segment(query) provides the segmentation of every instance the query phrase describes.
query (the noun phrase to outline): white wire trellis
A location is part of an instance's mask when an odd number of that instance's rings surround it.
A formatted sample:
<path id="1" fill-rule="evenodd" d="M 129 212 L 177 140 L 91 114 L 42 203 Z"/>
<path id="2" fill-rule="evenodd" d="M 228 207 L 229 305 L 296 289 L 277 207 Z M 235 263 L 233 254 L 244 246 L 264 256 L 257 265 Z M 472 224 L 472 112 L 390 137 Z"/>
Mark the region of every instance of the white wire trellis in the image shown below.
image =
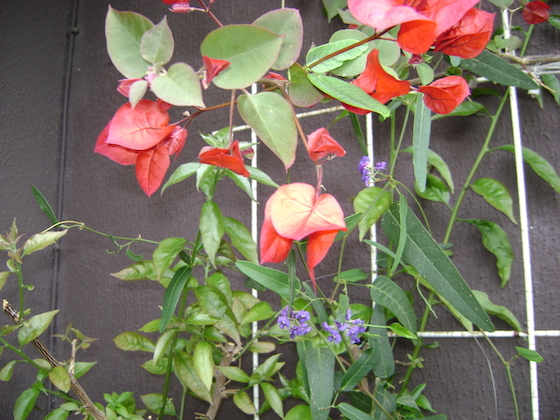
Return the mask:
<path id="1" fill-rule="evenodd" d="M 418 336 L 424 338 L 476 338 L 485 336 L 491 338 L 527 338 L 529 349 L 537 351 L 536 338 L 560 337 L 560 330 L 537 330 L 535 326 L 534 309 L 534 296 L 530 247 L 529 228 L 529 222 L 522 151 L 521 127 L 520 122 L 516 88 L 510 87 L 510 103 L 512 130 L 515 152 L 515 162 L 517 178 L 518 202 L 520 214 L 520 223 L 525 299 L 527 332 L 521 332 L 506 330 L 499 330 L 491 333 L 478 331 L 427 331 L 419 332 Z M 539 402 L 537 364 L 529 361 L 530 378 L 531 420 L 539 420 Z M 373 136 L 373 121 L 372 114 L 367 114 L 366 119 L 366 140 L 369 158 L 375 162 L 375 156 Z M 258 204 L 255 200 L 251 203 L 251 230 L 254 241 L 258 244 Z M 337 106 L 296 114 L 299 119 L 327 114 L 343 110 L 342 106 Z M 530 68 L 535 74 L 554 73 L 560 72 L 560 63 L 548 63 L 546 67 L 538 66 Z M 377 251 L 375 247 L 371 247 L 370 261 L 372 273 L 376 273 Z M 510 30 L 508 23 L 508 12 L 504 11 L 502 16 L 505 37 L 509 36 Z M 256 385 L 253 390 L 253 399 L 256 407 L 259 408 L 259 389 Z M 257 167 L 258 147 L 254 147 L 254 154 L 251 165 Z M 235 132 L 250 130 L 250 126 L 244 125 L 233 128 Z M 258 353 L 253 353 L 253 368 L 257 367 L 259 363 Z M 257 182 L 252 179 L 251 184 L 254 196 L 257 197 Z M 258 139 L 255 133 L 251 129 L 251 142 L 256 143 Z M 372 240 L 376 240 L 376 230 L 373 226 L 370 233 Z M 253 333 L 257 333 L 258 327 L 257 323 L 253 323 Z M 256 93 L 256 85 L 253 85 L 252 93 Z M 253 289 L 253 295 L 258 296 L 258 292 Z M 258 420 L 259 416 L 255 414 L 254 419 Z"/>

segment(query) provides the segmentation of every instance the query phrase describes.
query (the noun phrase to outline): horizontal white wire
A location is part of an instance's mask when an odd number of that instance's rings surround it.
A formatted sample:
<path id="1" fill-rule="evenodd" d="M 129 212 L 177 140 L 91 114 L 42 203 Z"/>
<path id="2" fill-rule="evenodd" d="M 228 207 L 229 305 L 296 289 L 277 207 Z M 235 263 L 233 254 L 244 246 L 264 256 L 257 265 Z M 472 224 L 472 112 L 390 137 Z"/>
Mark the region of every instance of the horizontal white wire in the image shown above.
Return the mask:
<path id="1" fill-rule="evenodd" d="M 427 338 L 471 338 L 488 336 L 486 337 L 505 338 L 528 337 L 527 332 L 522 332 L 503 330 L 490 332 L 472 331 L 474 332 L 465 331 L 425 331 L 416 333 L 418 337 Z M 532 335 L 538 337 L 560 337 L 560 330 L 535 330 Z M 396 336 L 393 332 L 388 332 L 388 336 L 394 337 Z"/>

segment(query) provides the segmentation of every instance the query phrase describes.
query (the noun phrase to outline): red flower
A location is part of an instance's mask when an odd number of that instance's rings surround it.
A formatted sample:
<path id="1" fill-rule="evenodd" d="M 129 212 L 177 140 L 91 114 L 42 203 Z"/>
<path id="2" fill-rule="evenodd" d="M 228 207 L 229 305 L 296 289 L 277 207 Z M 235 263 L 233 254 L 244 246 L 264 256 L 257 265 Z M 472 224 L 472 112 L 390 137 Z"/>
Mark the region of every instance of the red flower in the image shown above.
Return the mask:
<path id="1" fill-rule="evenodd" d="M 359 87 L 367 93 L 373 98 L 377 100 L 383 104 L 395 97 L 407 94 L 410 90 L 410 85 L 408 81 L 400 81 L 385 71 L 379 61 L 379 51 L 375 49 L 368 54 L 366 68 L 352 83 Z M 352 112 L 362 115 L 369 113 L 369 111 L 343 104 L 345 108 Z"/>
<path id="2" fill-rule="evenodd" d="M 522 12 L 522 15 L 525 21 L 530 24 L 539 24 L 548 21 L 549 15 L 550 6 L 542 1 L 533 1 L 526 4 Z"/>
<path id="3" fill-rule="evenodd" d="M 336 140 L 333 139 L 326 128 L 319 128 L 308 136 L 308 154 L 311 159 L 318 164 L 320 160 L 324 159 L 331 155 L 335 155 L 341 157 L 345 155 L 345 151 Z"/>
<path id="4" fill-rule="evenodd" d="M 242 155 L 239 146 L 239 142 L 236 140 L 231 143 L 230 147 L 226 149 L 206 147 L 202 149 L 199 155 L 199 161 L 202 163 L 213 165 L 220 167 L 226 168 L 240 175 L 247 177 L 250 175 L 245 167 Z"/>
<path id="5" fill-rule="evenodd" d="M 428 50 L 438 36 L 453 26 L 479 1 L 476 0 L 348 0 L 349 10 L 355 18 L 363 24 L 373 27 L 379 32 L 397 25 L 401 25 L 397 38 L 398 43 L 402 49 L 414 54 L 423 54 Z"/>
<path id="6" fill-rule="evenodd" d="M 468 11 L 459 22 L 438 37 L 435 43 L 435 51 L 440 51 L 445 54 L 465 58 L 473 58 L 477 56 L 482 52 L 489 40 L 493 30 L 493 26 L 494 14 L 473 8 Z"/>
<path id="7" fill-rule="evenodd" d="M 201 83 L 206 90 L 213 78 L 217 76 L 220 72 L 228 68 L 231 63 L 229 61 L 225 60 L 211 58 L 207 56 L 203 56 L 203 63 L 206 70 L 204 78 Z"/>
<path id="8" fill-rule="evenodd" d="M 314 268 L 325 257 L 333 242 L 338 231 L 346 229 L 343 212 L 337 200 L 330 194 L 317 195 L 314 187 L 308 184 L 300 183 L 282 185 L 268 200 L 265 207 L 265 215 L 260 238 L 261 263 L 274 262 L 282 262 L 288 255 L 292 242 L 308 238 L 307 250 L 308 258 L 308 269 L 314 288 L 316 288 Z"/>
<path id="9" fill-rule="evenodd" d="M 470 93 L 467 82 L 462 77 L 456 76 L 449 76 L 444 78 L 436 80 L 429 85 L 420 87 L 419 91 L 424 93 L 424 102 L 427 107 L 438 114 L 447 114 L 453 111 Z"/>
<path id="10" fill-rule="evenodd" d="M 141 100 L 135 108 L 131 108 L 130 103 L 123 105 L 117 112 L 98 137 L 94 152 L 101 154 L 122 165 L 136 165 L 136 176 L 141 187 L 149 197 L 160 187 L 170 163 L 170 155 L 180 152 L 184 145 L 188 134 L 186 129 L 175 125 L 168 125 L 169 117 L 166 111 L 161 109 L 158 103 L 147 100 Z"/>

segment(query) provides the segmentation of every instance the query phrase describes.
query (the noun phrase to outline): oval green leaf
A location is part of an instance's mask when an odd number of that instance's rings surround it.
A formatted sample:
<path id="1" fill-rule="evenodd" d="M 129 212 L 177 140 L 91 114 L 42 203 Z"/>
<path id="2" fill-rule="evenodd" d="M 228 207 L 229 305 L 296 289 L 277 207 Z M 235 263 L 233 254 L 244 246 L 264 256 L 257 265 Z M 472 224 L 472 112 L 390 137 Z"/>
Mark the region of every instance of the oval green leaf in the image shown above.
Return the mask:
<path id="1" fill-rule="evenodd" d="M 249 375 L 241 369 L 235 366 L 217 366 L 216 368 L 223 373 L 223 375 L 230 380 L 243 383 L 247 383 L 249 380 Z"/>
<path id="2" fill-rule="evenodd" d="M 49 373 L 49 378 L 54 385 L 61 391 L 66 393 L 70 391 L 71 387 L 71 380 L 70 376 L 67 371 L 63 366 L 55 366 Z"/>
<path id="3" fill-rule="evenodd" d="M 198 170 L 202 164 L 195 162 L 188 162 L 190 163 L 183 164 L 178 167 L 163 186 L 161 192 L 162 192 L 170 186 L 182 181 L 193 175 L 197 173 Z"/>
<path id="4" fill-rule="evenodd" d="M 358 223 L 360 240 L 362 240 L 369 230 L 378 220 L 389 207 L 392 200 L 390 193 L 378 187 L 367 187 L 358 193 L 353 203 L 354 209 L 357 213 L 362 213 L 362 217 Z"/>
<path id="5" fill-rule="evenodd" d="M 193 68 L 185 63 L 180 62 L 172 65 L 167 72 L 157 76 L 152 82 L 151 89 L 158 98 L 173 105 L 180 106 L 193 106 L 203 108 L 205 107 L 203 100 L 201 87 L 199 78 Z"/>
<path id="6" fill-rule="evenodd" d="M 22 257 L 43 249 L 50 245 L 54 244 L 55 242 L 67 233 L 67 230 L 63 230 L 61 231 L 51 231 L 39 233 L 32 236 L 24 243 L 23 248 Z"/>
<path id="7" fill-rule="evenodd" d="M 245 226 L 240 222 L 233 218 L 225 217 L 224 220 L 224 226 L 225 232 L 230 238 L 233 246 L 248 260 L 255 263 L 258 263 L 258 254 L 256 244 L 252 238 L 251 234 Z"/>
<path id="8" fill-rule="evenodd" d="M 236 406 L 242 411 L 247 414 L 251 415 L 256 414 L 257 410 L 250 397 L 245 391 L 239 391 L 233 395 L 233 400 Z"/>
<path id="9" fill-rule="evenodd" d="M 200 222 L 199 226 L 202 243 L 211 263 L 215 266 L 215 258 L 225 231 L 222 213 L 221 212 L 217 204 L 212 201 L 207 201 L 201 206 Z"/>
<path id="10" fill-rule="evenodd" d="M 38 389 L 33 388 L 29 388 L 22 392 L 15 402 L 13 413 L 13 420 L 25 420 L 34 408 L 36 400 L 40 393 Z"/>
<path id="11" fill-rule="evenodd" d="M 471 187 L 476 193 L 480 195 L 491 205 L 498 210 L 506 214 L 513 223 L 517 225 L 513 211 L 513 201 L 509 192 L 503 183 L 493 178 L 480 178 L 472 184 Z"/>
<path id="12" fill-rule="evenodd" d="M 48 312 L 42 313 L 34 316 L 30 318 L 24 322 L 22 327 L 18 331 L 18 341 L 22 346 L 30 342 L 41 335 L 50 325 L 54 317 L 60 310 L 54 310 Z"/>
<path id="13" fill-rule="evenodd" d="M 116 346 L 120 349 L 126 351 L 138 351 L 153 352 L 155 348 L 153 341 L 146 337 L 136 332 L 130 331 L 119 334 L 117 337 L 116 336 L 113 340 Z"/>
<path id="14" fill-rule="evenodd" d="M 187 242 L 185 238 L 166 238 L 160 242 L 153 254 L 153 262 L 157 276 L 158 281 L 163 274 L 171 265 L 178 255 L 183 249 Z"/>
<path id="15" fill-rule="evenodd" d="M 221 89 L 240 89 L 245 88 L 262 78 L 277 60 L 282 43 L 283 37 L 261 27 L 249 25 L 229 25 L 215 30 L 206 36 L 201 45 L 201 54 L 216 59 L 226 60 L 230 62 L 230 66 L 215 77 L 212 82 Z"/>
<path id="16" fill-rule="evenodd" d="M 286 170 L 291 167 L 295 159 L 297 143 L 297 131 L 294 119 L 293 109 L 283 97 L 273 92 L 263 92 L 255 95 L 241 95 L 238 99 L 238 111 L 245 122 L 255 131 L 257 135 L 276 156 L 278 156 L 285 166 Z"/>
<path id="17" fill-rule="evenodd" d="M 260 385 L 266 400 L 268 401 L 272 409 L 282 418 L 284 417 L 282 402 L 282 400 L 278 391 L 272 384 L 265 382 L 261 382 Z"/>
<path id="18" fill-rule="evenodd" d="M 155 267 L 152 260 L 145 260 L 140 262 L 132 264 L 132 265 L 116 273 L 111 273 L 111 275 L 119 279 L 124 281 L 141 280 L 156 280 L 156 274 Z"/>
<path id="19" fill-rule="evenodd" d="M 174 362 L 174 369 L 176 374 L 183 386 L 189 389 L 194 395 L 203 400 L 212 403 L 212 396 L 196 372 L 194 367 L 192 358 L 185 352 L 179 352 L 175 355 Z"/>
<path id="20" fill-rule="evenodd" d="M 195 370 L 202 381 L 208 390 L 210 390 L 213 381 L 214 373 L 214 363 L 212 355 L 212 345 L 207 341 L 199 341 L 196 345 L 195 349 L 193 353 L 193 363 Z"/>
<path id="21" fill-rule="evenodd" d="M 172 34 L 167 22 L 167 18 L 165 16 L 161 22 L 147 30 L 142 36 L 139 49 L 142 58 L 153 65 L 163 65 L 170 61 L 174 50 L 174 42 Z"/>
<path id="22" fill-rule="evenodd" d="M 302 66 L 295 62 L 288 70 L 288 79 L 290 83 L 288 85 L 288 95 L 293 105 L 306 108 L 314 105 L 324 98 L 323 93 L 314 86 L 307 77 L 308 73 Z"/>

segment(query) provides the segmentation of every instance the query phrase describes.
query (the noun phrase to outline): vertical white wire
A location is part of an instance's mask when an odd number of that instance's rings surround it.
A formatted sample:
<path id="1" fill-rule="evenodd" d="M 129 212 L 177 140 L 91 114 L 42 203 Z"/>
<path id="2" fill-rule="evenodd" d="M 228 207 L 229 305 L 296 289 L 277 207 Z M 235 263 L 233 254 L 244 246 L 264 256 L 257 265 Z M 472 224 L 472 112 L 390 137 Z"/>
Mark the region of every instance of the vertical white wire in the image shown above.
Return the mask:
<path id="1" fill-rule="evenodd" d="M 251 234 L 255 243 L 258 244 L 258 204 L 257 187 L 258 183 L 255 179 L 251 179 L 251 189 L 255 200 L 251 200 Z M 251 166 L 257 167 L 257 161 L 258 149 L 256 145 L 257 140 L 257 136 L 254 130 L 251 130 L 251 143 L 255 144 L 253 147 L 254 153 L 251 162 Z M 253 386 L 253 401 L 258 413 L 260 403 L 259 396 L 259 388 L 257 384 Z M 253 371 L 259 366 L 259 358 L 258 353 L 254 352 L 252 355 L 252 365 Z M 252 335 L 255 336 L 258 332 L 258 322 L 252 322 Z M 257 85 L 253 84 L 251 88 L 251 94 L 257 94 Z M 252 289 L 253 296 L 258 297 L 258 292 L 256 289 Z M 253 419 L 259 420 L 259 415 L 255 414 Z"/>
<path id="2" fill-rule="evenodd" d="M 366 114 L 366 136 L 367 152 L 370 159 L 373 165 L 375 161 L 374 146 L 373 124 L 373 120 L 372 113 Z M 377 248 L 372 246 L 370 249 L 370 265 L 372 273 L 371 276 L 371 282 L 373 282 L 377 276 Z M 372 241 L 377 241 L 376 228 L 377 224 L 374 224 L 370 229 L 370 237 Z"/>
<path id="3" fill-rule="evenodd" d="M 510 106 L 512 125 L 512 131 L 514 143 L 518 198 L 520 217 L 520 225 L 522 244 L 522 252 L 523 268 L 525 288 L 526 314 L 528 345 L 529 349 L 536 350 L 534 308 L 534 297 L 532 277 L 532 269 L 530 248 L 529 227 L 525 179 L 524 171 L 522 142 L 519 115 L 519 110 L 517 98 L 517 91 L 515 87 L 510 87 Z M 532 420 L 539 420 L 539 404 L 538 387 L 537 362 L 529 362 L 530 376 L 530 383 L 532 414 Z M 508 10 L 504 9 L 502 13 L 502 22 L 504 30 L 504 35 L 506 39 L 510 37 L 509 16 Z"/>

